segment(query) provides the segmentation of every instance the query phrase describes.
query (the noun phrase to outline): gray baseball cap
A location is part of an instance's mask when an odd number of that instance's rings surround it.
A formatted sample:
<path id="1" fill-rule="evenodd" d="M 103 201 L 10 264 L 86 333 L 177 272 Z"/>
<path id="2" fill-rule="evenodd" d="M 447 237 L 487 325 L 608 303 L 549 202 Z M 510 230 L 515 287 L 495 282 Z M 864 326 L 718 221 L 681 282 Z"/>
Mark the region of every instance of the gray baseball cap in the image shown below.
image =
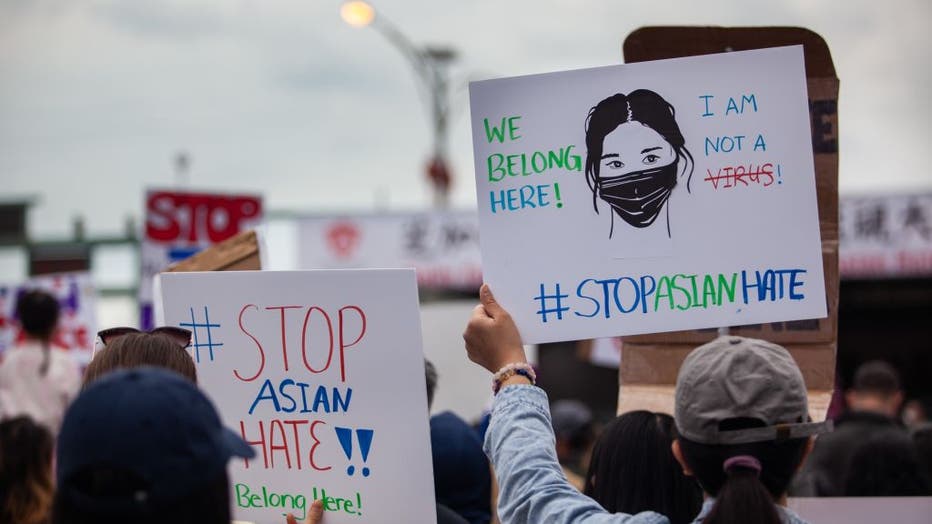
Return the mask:
<path id="1" fill-rule="evenodd" d="M 765 441 L 801 438 L 831 431 L 832 421 L 817 423 L 810 422 L 806 387 L 801 372 L 789 352 L 781 346 L 762 340 L 726 335 L 697 348 L 688 355 L 680 369 L 675 390 L 675 421 L 679 434 L 691 441 L 704 444 L 739 444 Z M 751 418 L 760 420 L 765 426 L 724 431 L 719 425 L 723 421 L 736 418 Z"/>

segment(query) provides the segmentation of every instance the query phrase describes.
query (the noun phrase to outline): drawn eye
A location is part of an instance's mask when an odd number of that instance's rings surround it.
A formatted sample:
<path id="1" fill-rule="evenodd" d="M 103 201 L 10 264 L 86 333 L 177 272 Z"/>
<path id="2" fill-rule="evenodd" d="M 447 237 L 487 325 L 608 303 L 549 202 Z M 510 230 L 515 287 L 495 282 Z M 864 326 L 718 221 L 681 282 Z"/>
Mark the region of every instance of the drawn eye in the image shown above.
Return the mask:
<path id="1" fill-rule="evenodd" d="M 650 154 L 648 154 L 643 158 L 642 162 L 645 164 L 653 164 L 657 162 L 660 158 L 658 155 Z"/>
<path id="2" fill-rule="evenodd" d="M 613 160 L 606 163 L 606 166 L 612 169 L 619 169 L 624 167 L 624 163 L 618 160 Z"/>

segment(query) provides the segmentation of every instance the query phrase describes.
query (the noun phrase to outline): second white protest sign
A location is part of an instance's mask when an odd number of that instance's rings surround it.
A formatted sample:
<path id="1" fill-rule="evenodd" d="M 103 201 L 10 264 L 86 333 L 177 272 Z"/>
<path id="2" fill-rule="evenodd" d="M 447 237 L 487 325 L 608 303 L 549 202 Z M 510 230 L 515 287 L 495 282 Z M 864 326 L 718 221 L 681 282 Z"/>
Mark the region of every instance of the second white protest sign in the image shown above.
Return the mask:
<path id="1" fill-rule="evenodd" d="M 280 524 L 289 512 L 301 517 L 314 499 L 324 499 L 327 523 L 435 522 L 434 501 L 423 356 L 415 276 L 412 270 L 350 270 L 345 271 L 162 273 L 160 285 L 165 324 L 193 330 L 191 353 L 196 362 L 199 384 L 215 403 L 225 424 L 242 435 L 257 453 L 256 458 L 231 462 L 231 496 L 235 518 L 263 524 Z"/>

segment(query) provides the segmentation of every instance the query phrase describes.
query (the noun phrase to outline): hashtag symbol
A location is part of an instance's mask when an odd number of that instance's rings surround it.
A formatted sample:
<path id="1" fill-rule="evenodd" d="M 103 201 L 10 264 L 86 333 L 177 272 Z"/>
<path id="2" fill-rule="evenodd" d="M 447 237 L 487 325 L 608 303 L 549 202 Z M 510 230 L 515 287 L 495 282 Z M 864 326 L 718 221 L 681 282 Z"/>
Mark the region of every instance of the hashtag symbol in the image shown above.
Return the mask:
<path id="1" fill-rule="evenodd" d="M 191 329 L 193 336 L 193 347 L 195 354 L 195 359 L 198 364 L 200 361 L 200 350 L 205 347 L 209 352 L 209 360 L 214 361 L 214 349 L 223 346 L 223 343 L 213 341 L 211 332 L 211 328 L 221 328 L 220 324 L 216 323 L 210 323 L 208 309 L 205 305 L 204 309 L 204 320 L 202 324 L 197 322 L 193 307 L 190 308 L 191 319 L 190 323 L 186 322 L 178 323 L 182 327 L 187 327 Z M 198 333 L 201 328 L 206 332 L 206 342 L 202 343 Z"/>
<path id="2" fill-rule="evenodd" d="M 561 294 L 560 283 L 555 284 L 555 293 L 551 295 L 546 294 L 545 286 L 542 282 L 540 285 L 540 295 L 534 298 L 540 303 L 540 309 L 536 313 L 541 316 L 542 322 L 546 323 L 548 320 L 548 314 L 556 313 L 557 319 L 562 321 L 564 312 L 570 309 L 568 306 L 563 306 L 563 299 L 568 298 L 568 294 Z M 555 307 L 548 307 L 548 301 L 555 301 Z"/>

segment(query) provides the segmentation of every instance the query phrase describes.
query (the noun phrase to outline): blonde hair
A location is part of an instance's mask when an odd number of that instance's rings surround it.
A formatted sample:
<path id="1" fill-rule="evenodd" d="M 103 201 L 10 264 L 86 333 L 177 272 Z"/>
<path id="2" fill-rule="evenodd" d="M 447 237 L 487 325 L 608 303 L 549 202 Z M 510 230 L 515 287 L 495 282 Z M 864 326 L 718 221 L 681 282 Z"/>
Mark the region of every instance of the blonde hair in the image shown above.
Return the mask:
<path id="1" fill-rule="evenodd" d="M 192 382 L 197 383 L 196 366 L 190 354 L 174 340 L 168 336 L 156 333 L 128 333 L 112 340 L 105 348 L 97 353 L 86 369 L 84 377 L 84 386 L 117 369 L 126 369 L 147 366 L 161 367 L 180 374 Z"/>

